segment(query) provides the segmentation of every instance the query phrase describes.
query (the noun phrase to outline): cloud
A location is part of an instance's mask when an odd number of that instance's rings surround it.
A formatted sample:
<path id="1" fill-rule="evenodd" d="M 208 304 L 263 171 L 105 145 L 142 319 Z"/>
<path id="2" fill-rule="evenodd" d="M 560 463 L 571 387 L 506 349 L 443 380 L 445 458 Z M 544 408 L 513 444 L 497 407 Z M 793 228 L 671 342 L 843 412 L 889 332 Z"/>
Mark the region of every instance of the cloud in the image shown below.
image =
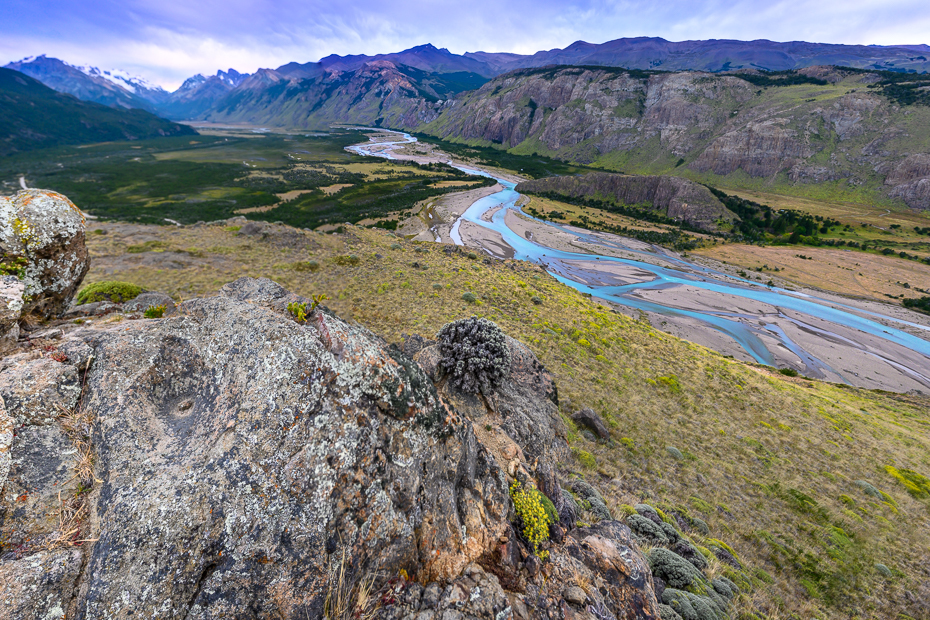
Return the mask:
<path id="1" fill-rule="evenodd" d="M 309 62 L 330 54 L 371 54 L 396 51 L 429 42 L 457 53 L 468 51 L 506 51 L 524 53 L 566 46 L 578 39 L 596 43 L 627 36 L 659 36 L 672 40 L 721 38 L 866 44 L 922 43 L 930 30 L 930 15 L 923 0 L 889 0 L 880 4 L 872 0 L 729 0 L 669 0 L 661 4 L 650 0 L 519 0 L 510 2 L 426 0 L 332 2 L 316 0 L 280 0 L 275 2 L 254 0 L 97 0 L 91 3 L 72 0 L 5 0 L 0 8 L 0 21 L 5 24 L 5 35 L 0 41 L 0 62 L 43 53 L 74 63 L 126 69 L 172 89 L 188 76 L 232 67 L 249 73 L 260 67 L 275 67 L 290 61 Z"/>

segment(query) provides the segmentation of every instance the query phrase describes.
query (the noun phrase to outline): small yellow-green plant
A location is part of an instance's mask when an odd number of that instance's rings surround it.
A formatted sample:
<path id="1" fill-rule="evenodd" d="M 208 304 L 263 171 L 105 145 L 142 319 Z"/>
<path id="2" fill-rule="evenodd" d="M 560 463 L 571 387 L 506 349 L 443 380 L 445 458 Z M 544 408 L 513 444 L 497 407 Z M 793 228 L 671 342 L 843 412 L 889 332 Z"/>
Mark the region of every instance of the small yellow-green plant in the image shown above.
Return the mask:
<path id="1" fill-rule="evenodd" d="M 550 517 L 545 509 L 542 499 L 542 495 L 536 488 L 524 488 L 519 481 L 514 481 L 510 487 L 510 493 L 516 512 L 521 533 L 533 546 L 533 551 L 539 558 L 546 559 L 549 551 L 541 550 L 540 546 L 549 536 Z"/>
<path id="2" fill-rule="evenodd" d="M 288 304 L 287 308 L 291 315 L 295 317 L 296 321 L 301 324 L 306 322 L 307 317 L 314 312 L 321 303 L 329 297 L 324 294 L 317 294 L 312 296 L 312 302 L 308 311 L 306 303 L 293 302 Z"/>
<path id="3" fill-rule="evenodd" d="M 312 296 L 311 312 L 313 312 L 324 300 L 329 299 L 327 295 L 323 294 L 317 294 Z"/>
<path id="4" fill-rule="evenodd" d="M 21 279 L 24 274 L 25 268 L 28 263 L 24 257 L 12 257 L 2 256 L 0 259 L 0 275 L 11 275 Z"/>
<path id="5" fill-rule="evenodd" d="M 306 303 L 293 302 L 288 304 L 287 308 L 291 315 L 293 315 L 298 323 L 304 323 L 308 314 L 307 310 Z"/>
<path id="6" fill-rule="evenodd" d="M 144 312 L 145 318 L 153 319 L 158 318 L 162 318 L 166 309 L 166 305 L 162 304 L 163 305 L 153 305 L 148 307 Z"/>

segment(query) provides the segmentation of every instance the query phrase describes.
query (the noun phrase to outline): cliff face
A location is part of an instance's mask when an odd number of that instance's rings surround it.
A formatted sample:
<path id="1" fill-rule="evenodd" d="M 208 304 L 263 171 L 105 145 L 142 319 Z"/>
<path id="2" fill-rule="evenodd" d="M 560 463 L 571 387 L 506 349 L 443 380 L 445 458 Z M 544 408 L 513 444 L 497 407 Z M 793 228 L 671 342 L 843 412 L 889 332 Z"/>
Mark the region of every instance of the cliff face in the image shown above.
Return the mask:
<path id="1" fill-rule="evenodd" d="M 420 130 L 444 139 L 499 145 L 519 153 L 538 153 L 630 172 L 691 174 L 711 180 L 715 177 L 758 178 L 773 186 L 799 185 L 837 181 L 844 192 L 867 191 L 901 198 L 913 208 L 930 209 L 925 187 L 930 185 L 927 169 L 918 163 L 930 153 L 930 107 L 917 105 L 901 107 L 868 87 L 878 76 L 826 68 L 808 68 L 803 75 L 820 83 L 757 86 L 738 76 L 704 73 L 653 74 L 575 67 L 520 70 L 499 77 L 443 109 L 438 118 Z"/>
<path id="2" fill-rule="evenodd" d="M 620 205 L 638 205 L 647 203 L 671 219 L 681 220 L 705 229 L 714 229 L 716 220 L 722 219 L 730 221 L 736 218 L 705 186 L 677 177 L 638 175 L 624 175 L 604 173 L 591 173 L 580 177 L 557 177 L 521 182 L 517 187 L 517 191 L 532 193 L 554 192 L 573 197 L 612 198 Z"/>

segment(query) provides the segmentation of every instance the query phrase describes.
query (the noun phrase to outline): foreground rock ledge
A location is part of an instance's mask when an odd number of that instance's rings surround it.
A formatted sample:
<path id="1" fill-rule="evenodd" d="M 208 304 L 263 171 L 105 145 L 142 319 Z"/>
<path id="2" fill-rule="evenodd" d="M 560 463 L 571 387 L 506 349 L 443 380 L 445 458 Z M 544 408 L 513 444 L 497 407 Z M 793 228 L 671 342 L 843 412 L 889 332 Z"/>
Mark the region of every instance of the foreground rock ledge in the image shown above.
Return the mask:
<path id="1" fill-rule="evenodd" d="M 186 302 L 172 319 L 127 321 L 79 334 L 95 350 L 80 409 L 92 417 L 96 483 L 89 499 L 88 543 L 55 551 L 27 550 L 0 555 L 0 600 L 15 618 L 295 618 L 322 619 L 327 596 L 343 568 L 349 585 L 372 579 L 375 588 L 394 587 L 376 616 L 387 618 L 479 618 L 592 617 L 589 609 L 618 618 L 656 618 L 657 606 L 649 569 L 624 526 L 611 520 L 573 531 L 550 550 L 550 561 L 543 565 L 523 547 L 511 525 L 512 509 L 499 445 L 487 448 L 477 436 L 468 412 L 460 413 L 443 399 L 420 366 L 361 327 L 351 326 L 319 309 L 301 326 L 286 312 L 288 302 L 303 301 L 268 280 L 241 279 L 225 287 L 219 296 Z M 555 386 L 542 385 L 535 404 L 527 391 L 528 381 L 546 382 L 541 364 L 534 374 L 525 373 L 503 389 L 498 414 L 545 423 L 558 417 L 513 409 L 550 408 Z M 523 446 L 535 461 L 512 470 L 513 476 L 545 476 L 547 493 L 562 497 L 544 446 Z M 586 599 L 566 586 L 578 575 L 592 585 Z M 560 453 L 559 429 L 543 428 L 539 431 Z"/>

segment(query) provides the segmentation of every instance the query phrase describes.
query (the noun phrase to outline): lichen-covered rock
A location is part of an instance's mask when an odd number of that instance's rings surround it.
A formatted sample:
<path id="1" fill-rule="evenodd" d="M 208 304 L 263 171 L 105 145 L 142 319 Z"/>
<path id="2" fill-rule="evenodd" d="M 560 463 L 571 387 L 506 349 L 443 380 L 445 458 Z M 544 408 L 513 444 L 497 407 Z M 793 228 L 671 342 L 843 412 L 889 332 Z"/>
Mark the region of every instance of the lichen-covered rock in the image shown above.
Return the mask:
<path id="1" fill-rule="evenodd" d="M 16 346 L 16 342 L 19 335 L 19 322 L 24 304 L 24 294 L 25 286 L 23 282 L 16 277 L 3 274 L 0 278 L 0 355 Z"/>
<path id="2" fill-rule="evenodd" d="M 7 413 L 3 399 L 0 396 L 0 498 L 2 498 L 12 460 L 11 449 L 13 441 L 13 432 L 14 424 L 13 420 Z"/>
<path id="3" fill-rule="evenodd" d="M 86 595 L 77 606 L 86 617 L 140 615 L 199 618 L 238 613 L 243 606 L 253 606 L 285 618 L 319 618 L 329 587 L 329 576 L 346 553 L 350 578 L 378 569 L 396 574 L 401 568 L 423 580 L 451 578 L 493 546 L 508 527 L 510 503 L 502 472 L 475 437 L 468 420 L 461 421 L 441 403 L 431 383 L 416 365 L 365 331 L 318 311 L 302 326 L 286 312 L 287 303 L 299 299 L 267 280 L 242 280 L 226 286 L 221 296 L 183 303 L 180 316 L 156 322 L 138 321 L 94 340 L 97 359 L 88 377 L 84 407 L 95 412 L 100 489 L 96 502 L 97 541 L 87 562 Z"/>
<path id="4" fill-rule="evenodd" d="M 0 584 L 0 593 L 13 597 L 11 609 L 44 610 L 47 602 L 70 617 L 257 618 L 319 620 L 341 574 L 348 585 L 371 584 L 380 619 L 530 620 L 539 617 L 659 618 L 650 568 L 624 525 L 609 521 L 559 534 L 543 544 L 550 558 L 543 563 L 512 525 L 514 514 L 507 484 L 514 478 L 562 497 L 562 488 L 550 460 L 560 454 L 552 379 L 519 343 L 508 343 L 518 362 L 482 408 L 461 412 L 442 397 L 421 367 L 359 326 L 350 326 L 319 307 L 301 324 L 287 311 L 288 303 L 307 302 L 268 280 L 241 279 L 225 287 L 219 296 L 182 303 L 176 316 L 157 321 L 129 321 L 75 329 L 57 350 L 85 369 L 94 350 L 79 414 L 93 423 L 94 487 L 86 499 L 90 515 L 83 527 L 76 580 L 67 571 L 57 578 L 59 598 L 50 599 L 44 586 Z M 13 441 L 15 495 L 25 486 L 74 490 L 62 482 L 80 455 L 66 443 L 82 436 L 69 423 L 67 437 L 58 422 L 27 426 Z M 41 557 L 24 539 L 48 531 L 18 526 L 2 533 L 18 535 L 20 559 L 11 568 L 0 562 L 0 574 L 22 574 Z M 36 523 L 56 512 L 36 500 L 6 524 Z M 49 360 L 32 351 L 0 361 L 4 373 Z M 506 429 L 509 424 L 542 445 L 519 446 Z M 587 582 L 582 610 L 576 591 L 565 601 L 566 585 Z M 493 433 L 469 418 L 497 415 Z M 510 476 L 496 454 L 524 463 Z"/>
<path id="5" fill-rule="evenodd" d="M 79 484 L 75 477 L 75 467 L 78 461 L 77 453 L 68 437 L 57 424 L 18 427 L 10 449 L 10 466 L 0 500 L 0 553 L 7 551 L 25 552 L 36 546 L 42 546 L 43 540 L 59 530 L 59 516 L 62 498 L 67 499 L 75 492 Z"/>
<path id="6" fill-rule="evenodd" d="M 44 551 L 23 559 L 17 560 L 6 559 L 0 560 L 0 616 L 14 620 L 62 620 L 68 616 L 68 603 L 73 598 L 82 565 L 82 553 L 75 548 L 55 551 Z"/>
<path id="7" fill-rule="evenodd" d="M 35 424 L 51 424 L 55 418 L 72 409 L 80 398 L 81 388 L 78 373 L 75 367 L 47 358 L 42 357 L 34 359 L 30 359 L 14 365 L 0 372 L 0 395 L 4 400 L 8 413 L 13 419 L 16 426 Z"/>
<path id="8" fill-rule="evenodd" d="M 144 292 L 133 299 L 123 304 L 121 309 L 125 312 L 143 312 L 151 307 L 165 306 L 164 316 L 171 316 L 176 313 L 175 304 L 174 300 L 167 294 L 156 292 Z"/>
<path id="9" fill-rule="evenodd" d="M 47 317 L 59 315 L 66 309 L 89 268 L 90 258 L 85 243 L 84 219 L 79 209 L 64 196 L 51 191 L 30 189 L 21 191 L 11 198 L 0 197 L 0 254 L 10 257 L 26 258 L 22 279 L 25 286 L 24 294 L 26 298 L 23 314 L 35 312 Z"/>
<path id="10" fill-rule="evenodd" d="M 93 349 L 83 341 L 77 338 L 69 338 L 57 345 L 56 349 L 57 353 L 65 356 L 67 363 L 72 365 L 80 371 L 87 370 L 92 362 L 94 355 Z"/>

